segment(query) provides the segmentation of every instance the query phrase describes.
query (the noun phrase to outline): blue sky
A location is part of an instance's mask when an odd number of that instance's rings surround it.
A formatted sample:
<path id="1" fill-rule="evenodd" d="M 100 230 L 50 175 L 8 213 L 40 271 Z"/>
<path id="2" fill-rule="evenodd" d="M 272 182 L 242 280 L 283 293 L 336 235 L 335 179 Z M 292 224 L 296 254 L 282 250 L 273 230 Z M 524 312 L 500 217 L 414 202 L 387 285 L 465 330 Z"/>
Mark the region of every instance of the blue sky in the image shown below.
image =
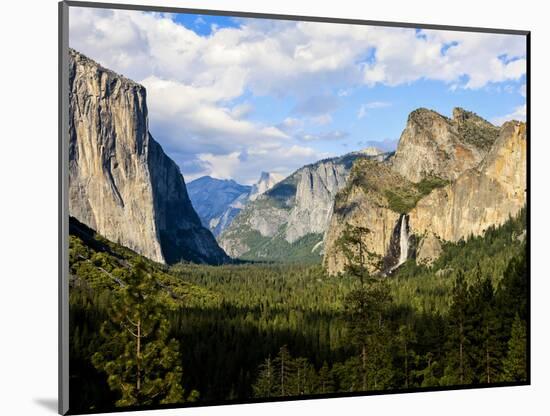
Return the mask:
<path id="1" fill-rule="evenodd" d="M 178 164 L 187 181 L 203 175 L 234 179 L 242 183 L 253 183 L 264 169 L 286 175 L 304 164 L 374 145 L 388 150 L 395 147 L 410 112 L 419 107 L 427 107 L 447 116 L 458 106 L 468 109 L 497 124 L 513 118 L 525 119 L 525 39 L 520 36 L 282 21 L 183 14 L 166 14 L 102 10 L 71 7 L 69 44 L 106 66 L 143 84 L 147 89 L 151 133 Z"/>

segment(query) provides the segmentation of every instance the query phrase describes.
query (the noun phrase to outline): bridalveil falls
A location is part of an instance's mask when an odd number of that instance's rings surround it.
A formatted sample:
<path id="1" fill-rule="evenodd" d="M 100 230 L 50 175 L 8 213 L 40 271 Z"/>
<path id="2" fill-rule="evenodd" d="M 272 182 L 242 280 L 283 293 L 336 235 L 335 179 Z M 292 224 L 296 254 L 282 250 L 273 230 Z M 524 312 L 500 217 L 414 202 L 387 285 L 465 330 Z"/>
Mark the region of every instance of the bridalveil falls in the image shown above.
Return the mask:
<path id="1" fill-rule="evenodd" d="M 408 256 L 409 246 L 408 220 L 408 219 L 406 214 L 402 214 L 400 218 L 400 222 L 401 222 L 400 226 L 399 245 L 400 251 L 399 258 L 396 268 L 403 264 L 407 260 Z"/>

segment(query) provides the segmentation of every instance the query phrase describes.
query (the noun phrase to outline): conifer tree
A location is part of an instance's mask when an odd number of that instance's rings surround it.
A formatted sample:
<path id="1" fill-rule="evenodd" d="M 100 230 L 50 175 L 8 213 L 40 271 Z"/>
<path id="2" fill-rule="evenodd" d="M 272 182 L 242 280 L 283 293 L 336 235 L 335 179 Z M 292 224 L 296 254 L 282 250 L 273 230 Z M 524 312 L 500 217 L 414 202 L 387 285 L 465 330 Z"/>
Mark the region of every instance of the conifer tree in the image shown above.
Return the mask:
<path id="1" fill-rule="evenodd" d="M 125 286 L 119 289 L 108 310 L 109 319 L 101 326 L 101 335 L 104 341 L 99 351 L 93 355 L 92 362 L 97 369 L 106 373 L 109 387 L 120 395 L 116 403 L 117 406 L 125 406 L 179 403 L 184 402 L 184 391 L 181 385 L 182 371 L 178 341 L 169 338 L 169 323 L 166 317 L 166 308 L 155 295 L 158 289 L 152 276 L 147 272 L 143 260 L 138 260 L 128 275 Z M 198 393 L 193 392 L 188 399 L 193 400 Z"/>
<path id="2" fill-rule="evenodd" d="M 322 366 L 319 371 L 318 380 L 318 390 L 320 394 L 332 393 L 334 390 L 334 382 L 332 373 L 326 361 L 324 361 Z"/>
<path id="3" fill-rule="evenodd" d="M 292 394 L 292 383 L 295 371 L 295 368 L 293 360 L 286 345 L 284 345 L 280 348 L 276 357 L 273 361 L 277 377 L 278 395 L 281 396 L 287 396 Z"/>
<path id="4" fill-rule="evenodd" d="M 527 378 L 527 362 L 526 327 L 524 322 L 520 318 L 517 313 L 512 326 L 511 338 L 508 343 L 508 352 L 503 364 L 504 364 L 504 373 L 505 381 L 525 381 Z"/>
<path id="5" fill-rule="evenodd" d="M 391 298 L 389 285 L 378 272 L 380 268 L 380 257 L 366 249 L 365 239 L 370 231 L 364 227 L 357 227 L 347 224 L 342 235 L 337 242 L 346 258 L 345 270 L 348 275 L 359 280 L 359 287 L 351 291 L 345 299 L 345 304 L 348 328 L 349 340 L 356 349 L 359 356 L 360 365 L 358 369 L 360 382 L 357 390 L 366 391 L 372 389 L 384 388 L 390 379 L 391 357 L 388 346 L 390 342 L 390 334 L 386 326 L 385 320 L 387 311 L 391 303 Z"/>
<path id="6" fill-rule="evenodd" d="M 459 271 L 456 278 L 452 293 L 452 303 L 449 312 L 449 318 L 448 353 L 446 357 L 447 364 L 442 382 L 446 385 L 466 384 L 471 383 L 473 375 L 471 364 L 470 338 L 471 322 L 468 315 L 469 307 L 469 293 L 467 284 L 463 272 Z"/>
<path id="7" fill-rule="evenodd" d="M 268 356 L 265 360 L 260 366 L 260 369 L 258 377 L 253 387 L 254 396 L 257 397 L 266 398 L 273 397 L 277 395 L 277 387 L 278 387 L 276 374 L 271 356 Z"/>

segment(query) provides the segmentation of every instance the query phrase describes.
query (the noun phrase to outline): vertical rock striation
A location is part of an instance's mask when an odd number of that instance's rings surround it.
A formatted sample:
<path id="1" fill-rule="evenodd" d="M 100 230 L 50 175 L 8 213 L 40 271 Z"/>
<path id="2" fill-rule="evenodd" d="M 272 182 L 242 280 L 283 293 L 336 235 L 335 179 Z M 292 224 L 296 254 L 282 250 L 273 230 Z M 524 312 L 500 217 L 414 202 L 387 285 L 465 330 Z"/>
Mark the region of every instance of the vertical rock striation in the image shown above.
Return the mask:
<path id="1" fill-rule="evenodd" d="M 435 190 L 420 200 L 410 214 L 410 222 L 413 232 L 418 235 L 431 234 L 443 240 L 455 242 L 468 237 L 482 235 L 488 227 L 501 225 L 510 217 L 516 215 L 526 202 L 526 165 L 527 153 L 525 124 L 520 122 L 508 122 L 502 127 L 499 137 L 490 151 L 480 165 L 465 172 L 455 181 L 444 187 Z"/>
<path id="2" fill-rule="evenodd" d="M 102 67 L 95 62 L 74 50 L 69 51 L 70 112 L 69 131 L 69 214 L 112 241 L 119 243 L 155 261 L 172 263 L 182 260 L 213 263 L 220 263 L 227 259 L 225 253 L 219 248 L 210 232 L 202 227 L 199 219 L 190 203 L 184 181 L 177 166 L 163 151 L 161 147 L 149 134 L 145 88 L 138 84 Z"/>

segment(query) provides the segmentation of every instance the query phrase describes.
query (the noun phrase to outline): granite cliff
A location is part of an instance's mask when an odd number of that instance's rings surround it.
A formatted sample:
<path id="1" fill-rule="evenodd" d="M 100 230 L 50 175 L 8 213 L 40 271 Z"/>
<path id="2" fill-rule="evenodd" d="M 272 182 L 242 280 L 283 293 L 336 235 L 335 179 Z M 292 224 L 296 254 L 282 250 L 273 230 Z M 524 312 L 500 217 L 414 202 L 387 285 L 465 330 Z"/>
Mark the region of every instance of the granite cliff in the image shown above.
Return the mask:
<path id="1" fill-rule="evenodd" d="M 435 190 L 420 200 L 409 215 L 412 232 L 420 236 L 434 236 L 441 240 L 454 242 L 472 236 L 482 235 L 488 227 L 501 225 L 510 217 L 514 217 L 526 204 L 526 161 L 527 157 L 526 124 L 519 122 L 508 122 L 503 125 L 498 138 L 484 160 L 476 167 L 465 172 L 450 184 Z"/>
<path id="2" fill-rule="evenodd" d="M 110 240 L 127 247 L 155 261 L 173 263 L 181 260 L 219 264 L 229 259 L 220 248 L 211 233 L 201 225 L 200 221 L 190 202 L 184 180 L 177 165 L 165 154 L 161 147 L 149 134 L 145 88 L 140 85 L 105 68 L 74 50 L 69 51 L 70 110 L 69 127 L 69 209 L 70 215 Z"/>
<path id="3" fill-rule="evenodd" d="M 345 260 L 338 247 L 337 242 L 346 224 L 368 228 L 370 232 L 364 237 L 367 248 L 383 260 L 383 271 L 388 272 L 398 265 L 402 250 L 407 249 L 406 256 L 415 258 L 418 263 L 430 263 L 439 256 L 443 241 L 457 241 L 473 235 L 481 235 L 490 226 L 498 226 L 519 212 L 526 202 L 526 125 L 519 122 L 508 122 L 499 129 L 473 113 L 456 108 L 452 120 L 425 108 L 411 112 L 394 157 L 386 163 L 359 161 L 355 163 L 348 184 L 336 195 L 334 212 L 325 239 L 324 265 L 331 275 L 343 271 Z M 407 239 L 407 247 L 400 244 L 398 231 L 404 232 Z"/>
<path id="4" fill-rule="evenodd" d="M 463 172 L 478 165 L 485 156 L 498 136 L 499 129 L 480 117 L 473 113 L 459 108 L 454 108 L 452 120 L 431 110 L 421 108 L 414 111 L 409 115 L 406 126 L 400 137 L 397 150 L 392 163 L 394 170 L 409 180 L 416 183 L 427 177 L 436 177 L 448 180 L 455 180 Z"/>

